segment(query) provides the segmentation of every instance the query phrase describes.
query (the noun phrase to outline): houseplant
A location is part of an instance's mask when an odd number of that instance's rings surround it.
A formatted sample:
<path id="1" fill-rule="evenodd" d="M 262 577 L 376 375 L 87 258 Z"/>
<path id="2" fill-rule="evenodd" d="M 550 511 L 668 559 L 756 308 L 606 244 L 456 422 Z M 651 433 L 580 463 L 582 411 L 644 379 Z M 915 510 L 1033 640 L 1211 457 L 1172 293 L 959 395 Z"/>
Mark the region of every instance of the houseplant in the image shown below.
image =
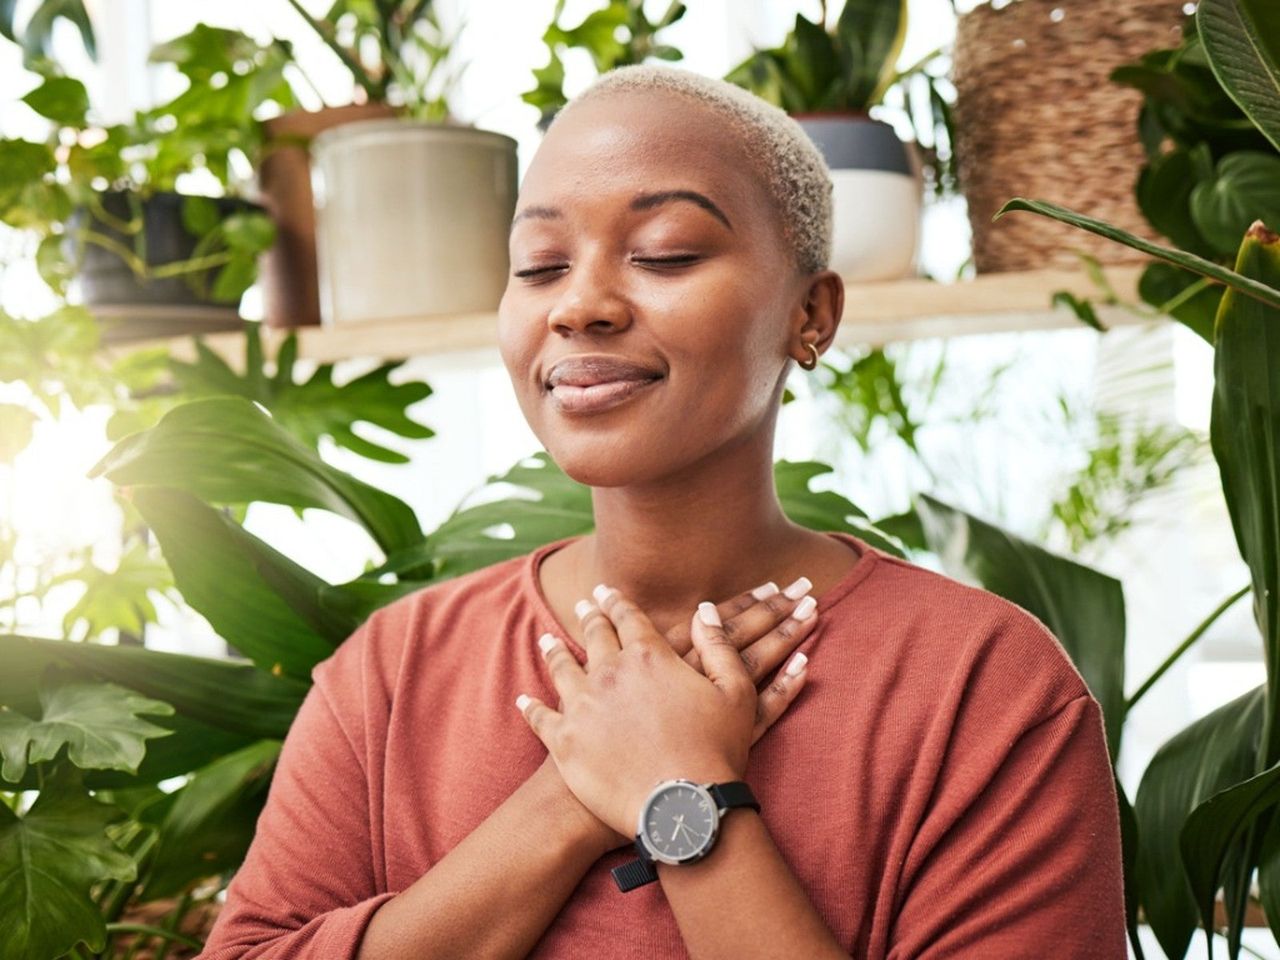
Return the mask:
<path id="1" fill-rule="evenodd" d="M 430 0 L 388 0 L 376 3 L 336 0 L 321 17 L 311 15 L 298 0 L 289 0 L 290 5 L 351 73 L 352 91 L 351 103 L 287 111 L 263 124 L 269 147 L 258 172 L 262 201 L 280 228 L 280 241 L 264 256 L 262 285 L 266 322 L 272 326 L 287 327 L 321 324 L 321 310 L 315 212 L 312 190 L 310 144 L 321 132 L 353 122 L 400 117 L 441 125 L 451 117 L 448 102 L 465 66 L 455 67 L 453 48 L 458 31 L 445 31 Z"/>
<path id="2" fill-rule="evenodd" d="M 679 0 L 671 0 L 664 13 L 655 21 L 650 21 L 643 8 L 643 0 L 607 0 L 606 5 L 588 13 L 577 26 L 568 27 L 561 24 L 565 0 L 558 0 L 550 22 L 542 38 L 550 56 L 547 65 L 534 70 L 535 88 L 522 93 L 522 99 L 539 109 L 538 128 L 544 132 L 558 111 L 567 101 L 563 86 L 565 75 L 563 58 L 569 50 L 583 50 L 589 55 L 597 72 L 602 73 L 619 66 L 643 63 L 651 57 L 676 62 L 684 57 L 680 50 L 659 40 L 657 34 L 681 19 L 688 8 Z"/>
<path id="3" fill-rule="evenodd" d="M 881 102 L 886 91 L 905 76 L 896 72 L 896 62 L 903 45 L 907 24 L 907 1 L 848 0 L 830 32 L 823 19 L 815 23 L 798 14 L 793 29 L 779 48 L 756 51 L 724 78 L 781 107 L 794 117 L 821 149 L 831 171 L 834 188 L 832 268 L 852 282 L 906 277 L 915 271 L 920 228 L 922 181 L 920 161 L 887 123 L 869 118 L 869 109 Z"/>
<path id="4" fill-rule="evenodd" d="M 1036 213 L 1126 245 L 1225 286 L 1212 330 L 1207 332 L 1214 348 L 1215 384 L 1211 420 L 1211 438 L 1236 539 L 1251 574 L 1254 614 L 1262 639 L 1267 682 L 1187 727 L 1162 747 L 1145 772 L 1134 805 L 1137 892 L 1152 928 L 1170 957 L 1183 957 L 1199 917 L 1212 951 L 1215 894 L 1223 889 L 1230 956 L 1237 956 L 1254 873 L 1268 923 L 1280 940 L 1280 879 L 1275 868 L 1280 852 L 1280 724 L 1280 680 L 1280 571 L 1274 546 L 1280 536 L 1280 492 L 1274 481 L 1280 470 L 1280 414 L 1272 381 L 1280 363 L 1280 238 L 1275 225 L 1256 219 L 1246 231 L 1233 270 L 1193 252 L 1162 247 L 1101 221 L 1050 203 L 1014 197 L 996 215 L 1021 210 Z M 1198 33 L 1214 77 L 1272 146 L 1280 146 L 1280 13 L 1265 0 L 1202 0 L 1196 11 Z"/>
<path id="5" fill-rule="evenodd" d="M 0 165 L 5 170 L 0 195 L 0 220 L 40 235 L 37 260 L 42 275 L 58 293 L 77 279 L 82 297 L 98 317 L 120 319 L 112 337 L 146 335 L 160 331 L 239 327 L 238 300 L 255 278 L 257 257 L 274 240 L 274 227 L 262 209 L 238 195 L 246 185 L 235 177 L 235 163 L 255 154 L 259 142 L 248 106 L 264 98 L 291 103 L 291 93 L 281 74 L 285 58 L 277 46 L 261 47 L 241 34 L 201 27 L 156 49 L 156 58 L 175 62 L 188 80 L 188 88 L 170 101 L 114 125 L 95 123 L 83 83 L 52 70 L 22 100 L 50 123 L 51 131 L 45 142 L 0 139 Z M 178 180 L 198 170 L 211 178 L 223 196 L 207 196 L 179 191 Z"/>
<path id="6" fill-rule="evenodd" d="M 1112 72 L 1111 81 L 1139 90 L 1145 98 L 1136 122 L 1146 155 L 1134 188 L 1139 209 L 1153 228 L 1183 249 L 1227 265 L 1234 261 L 1241 235 L 1256 216 L 1271 222 L 1280 214 L 1280 154 L 1225 91 L 1210 66 L 1192 14 L 1184 19 L 1179 46 L 1154 50 Z M 1164 309 L 1211 342 L 1213 323 L 1223 291 L 1206 280 L 1159 259 L 1147 265 L 1139 282 L 1139 293 L 1148 304 Z"/>
<path id="7" fill-rule="evenodd" d="M 29 69 L 43 69 L 54 60 L 52 48 L 53 31 L 59 19 L 68 22 L 78 30 L 83 45 L 90 58 L 96 59 L 96 38 L 91 20 L 81 0 L 41 0 L 30 12 L 25 23 L 20 28 L 15 19 L 17 2 L 0 3 L 0 36 L 20 45 L 23 50 L 23 63 Z"/>

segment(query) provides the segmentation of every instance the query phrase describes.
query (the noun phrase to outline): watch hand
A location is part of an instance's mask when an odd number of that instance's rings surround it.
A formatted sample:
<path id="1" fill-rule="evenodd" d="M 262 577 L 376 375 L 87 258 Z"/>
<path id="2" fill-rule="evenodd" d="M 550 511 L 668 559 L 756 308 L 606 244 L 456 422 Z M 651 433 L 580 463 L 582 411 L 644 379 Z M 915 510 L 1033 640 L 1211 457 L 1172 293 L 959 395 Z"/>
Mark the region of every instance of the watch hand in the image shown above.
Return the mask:
<path id="1" fill-rule="evenodd" d="M 683 815 L 681 815 L 676 817 L 675 822 L 675 829 L 670 840 L 674 841 L 679 830 L 683 825 Z"/>

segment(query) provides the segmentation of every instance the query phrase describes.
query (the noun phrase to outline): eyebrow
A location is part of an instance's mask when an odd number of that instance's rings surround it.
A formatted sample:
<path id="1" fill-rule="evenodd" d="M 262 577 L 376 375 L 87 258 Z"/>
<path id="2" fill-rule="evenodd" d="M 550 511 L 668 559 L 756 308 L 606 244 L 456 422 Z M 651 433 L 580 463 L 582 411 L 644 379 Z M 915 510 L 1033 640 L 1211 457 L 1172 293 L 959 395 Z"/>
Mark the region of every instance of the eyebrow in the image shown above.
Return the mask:
<path id="1" fill-rule="evenodd" d="M 708 197 L 697 191 L 685 189 L 670 190 L 637 194 L 630 202 L 629 208 L 634 211 L 643 211 L 670 202 L 681 200 L 691 202 L 706 210 L 718 219 L 730 230 L 734 229 L 724 212 Z M 522 219 L 529 218 L 546 219 L 560 219 L 563 213 L 557 208 L 539 205 L 531 205 L 518 213 L 512 220 L 511 228 Z"/>

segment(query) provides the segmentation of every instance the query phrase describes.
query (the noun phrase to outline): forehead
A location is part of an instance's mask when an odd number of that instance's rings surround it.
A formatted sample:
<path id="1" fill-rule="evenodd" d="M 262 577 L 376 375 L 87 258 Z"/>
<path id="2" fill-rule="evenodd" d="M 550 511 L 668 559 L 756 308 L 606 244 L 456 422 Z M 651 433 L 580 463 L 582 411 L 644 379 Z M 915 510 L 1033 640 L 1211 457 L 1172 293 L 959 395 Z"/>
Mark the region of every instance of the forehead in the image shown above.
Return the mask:
<path id="1" fill-rule="evenodd" d="M 759 216 L 769 201 L 736 131 L 714 109 L 665 92 L 631 91 L 611 94 L 578 105 L 555 122 L 540 146 L 521 185 L 519 208 L 548 203 L 560 205 L 577 200 L 600 203 L 612 197 L 623 201 L 647 191 L 684 188 L 707 194 L 732 218 L 750 221 Z"/>

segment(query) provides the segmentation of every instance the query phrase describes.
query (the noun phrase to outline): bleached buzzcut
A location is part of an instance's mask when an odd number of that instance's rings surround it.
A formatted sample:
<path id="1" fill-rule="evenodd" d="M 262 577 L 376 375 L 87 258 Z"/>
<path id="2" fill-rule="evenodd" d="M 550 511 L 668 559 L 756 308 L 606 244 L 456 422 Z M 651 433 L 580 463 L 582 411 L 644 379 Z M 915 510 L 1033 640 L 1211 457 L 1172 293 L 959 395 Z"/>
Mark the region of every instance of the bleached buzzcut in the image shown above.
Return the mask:
<path id="1" fill-rule="evenodd" d="M 580 104 L 611 94 L 641 91 L 660 91 L 684 97 L 713 110 L 732 128 L 775 205 L 782 229 L 784 242 L 801 274 L 808 274 L 826 269 L 831 257 L 832 229 L 832 183 L 827 163 L 818 148 L 795 120 L 781 109 L 746 90 L 724 80 L 665 65 L 643 64 L 618 66 L 598 76 L 593 83 L 559 110 L 548 129 Z"/>

